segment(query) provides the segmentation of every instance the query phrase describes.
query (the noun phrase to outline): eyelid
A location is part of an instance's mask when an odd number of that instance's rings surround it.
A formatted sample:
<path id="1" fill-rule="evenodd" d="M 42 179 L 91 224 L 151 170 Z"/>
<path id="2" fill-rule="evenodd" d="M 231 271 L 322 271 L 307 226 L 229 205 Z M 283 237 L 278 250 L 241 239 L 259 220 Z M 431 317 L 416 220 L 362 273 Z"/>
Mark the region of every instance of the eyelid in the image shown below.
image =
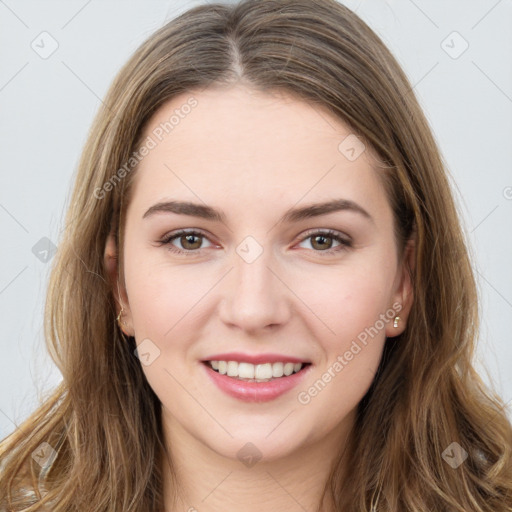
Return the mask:
<path id="1" fill-rule="evenodd" d="M 328 238 L 331 238 L 340 244 L 336 247 L 332 247 L 325 250 L 316 250 L 311 249 L 310 251 L 323 257 L 335 256 L 339 253 L 352 248 L 353 244 L 352 238 L 339 231 L 328 228 L 312 228 L 301 234 L 297 243 L 301 243 L 309 239 L 314 236 L 324 236 Z"/>
<path id="2" fill-rule="evenodd" d="M 172 231 L 166 234 L 157 242 L 159 246 L 167 245 L 167 248 L 170 252 L 189 255 L 199 254 L 203 249 L 192 250 L 188 250 L 180 249 L 172 245 L 171 243 L 174 239 L 178 239 L 183 236 L 190 235 L 199 235 L 204 238 L 208 240 L 212 245 L 218 245 L 210 240 L 210 236 L 205 232 L 201 229 L 197 228 L 184 228 Z"/>
<path id="3" fill-rule="evenodd" d="M 314 235 L 320 235 L 324 234 L 334 238 L 334 237 L 338 238 L 342 240 L 347 244 L 352 243 L 352 238 L 340 231 L 328 228 L 313 228 L 308 230 L 307 230 L 300 235 L 299 241 L 303 241 L 308 238 Z"/>

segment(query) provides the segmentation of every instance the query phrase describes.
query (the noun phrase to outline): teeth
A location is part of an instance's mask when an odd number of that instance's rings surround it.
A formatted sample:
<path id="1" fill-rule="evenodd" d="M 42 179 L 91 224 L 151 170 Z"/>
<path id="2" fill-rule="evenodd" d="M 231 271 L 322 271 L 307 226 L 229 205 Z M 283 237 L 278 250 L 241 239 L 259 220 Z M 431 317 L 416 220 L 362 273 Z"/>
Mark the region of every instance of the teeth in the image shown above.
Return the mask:
<path id="1" fill-rule="evenodd" d="M 237 364 L 238 367 L 236 376 L 243 378 L 251 379 L 255 378 L 255 373 L 256 373 L 254 365 L 247 363 L 242 362 Z M 261 376 L 257 376 L 257 378 L 266 378 Z"/>
<path id="2" fill-rule="evenodd" d="M 254 365 L 246 362 L 226 361 L 209 361 L 210 366 L 221 374 L 236 378 L 247 380 L 255 380 L 259 382 L 267 381 L 273 378 L 279 378 L 284 376 L 288 376 L 301 370 L 304 365 L 301 363 L 282 362 L 258 364 Z"/>
<path id="3" fill-rule="evenodd" d="M 218 370 L 220 374 L 226 374 L 227 372 L 227 362 L 225 361 L 217 361 L 218 366 Z"/>
<path id="4" fill-rule="evenodd" d="M 234 361 L 228 361 L 227 364 L 227 376 L 232 377 L 237 377 L 238 375 L 238 363 Z"/>

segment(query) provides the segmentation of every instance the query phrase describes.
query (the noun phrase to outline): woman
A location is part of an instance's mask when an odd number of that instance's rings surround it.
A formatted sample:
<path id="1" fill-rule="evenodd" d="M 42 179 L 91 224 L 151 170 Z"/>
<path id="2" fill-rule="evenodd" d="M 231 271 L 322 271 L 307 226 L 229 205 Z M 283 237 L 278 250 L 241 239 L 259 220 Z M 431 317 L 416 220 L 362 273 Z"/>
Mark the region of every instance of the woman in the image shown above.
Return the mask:
<path id="1" fill-rule="evenodd" d="M 230 7 L 217 4 L 193 8 L 154 33 L 137 51 L 116 77 L 94 124 L 82 156 L 48 292 L 45 336 L 64 379 L 52 397 L 1 444 L 0 496 L 4 510 L 100 511 L 259 510 L 263 505 L 279 510 L 358 511 L 512 511 L 512 429 L 501 400 L 489 393 L 471 365 L 478 324 L 474 278 L 446 174 L 429 127 L 400 66 L 373 31 L 349 9 L 331 0 L 254 1 Z"/>

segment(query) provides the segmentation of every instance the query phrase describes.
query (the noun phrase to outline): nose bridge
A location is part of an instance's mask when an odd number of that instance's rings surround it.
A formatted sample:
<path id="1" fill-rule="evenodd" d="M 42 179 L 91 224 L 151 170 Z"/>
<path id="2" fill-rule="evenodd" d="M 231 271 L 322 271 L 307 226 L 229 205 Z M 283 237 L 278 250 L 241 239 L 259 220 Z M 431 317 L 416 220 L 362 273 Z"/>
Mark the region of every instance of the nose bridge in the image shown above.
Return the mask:
<path id="1" fill-rule="evenodd" d="M 223 320 L 228 323 L 235 324 L 244 329 L 252 330 L 283 322 L 287 319 L 286 288 L 274 274 L 278 266 L 271 249 L 265 248 L 253 237 L 246 237 L 236 248 L 233 258 L 233 264 L 234 268 L 228 281 L 224 296 L 224 307 L 222 313 Z"/>

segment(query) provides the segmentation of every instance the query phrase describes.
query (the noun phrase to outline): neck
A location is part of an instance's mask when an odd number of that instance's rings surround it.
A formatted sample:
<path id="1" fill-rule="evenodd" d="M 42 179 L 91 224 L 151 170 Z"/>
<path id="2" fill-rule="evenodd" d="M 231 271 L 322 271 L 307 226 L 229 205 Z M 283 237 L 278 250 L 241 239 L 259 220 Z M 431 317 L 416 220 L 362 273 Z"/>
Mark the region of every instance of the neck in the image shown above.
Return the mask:
<path id="1" fill-rule="evenodd" d="M 332 466 L 344 451 L 355 416 L 355 411 L 351 412 L 336 431 L 332 431 L 317 441 L 299 446 L 284 457 L 273 459 L 262 459 L 254 463 L 249 458 L 245 464 L 235 457 L 226 457 L 213 450 L 187 432 L 163 409 L 165 445 L 173 468 L 172 474 L 167 458 L 164 457 L 164 503 L 166 512 L 240 512 L 261 512 L 268 509 L 284 512 L 305 512 L 303 511 L 330 512 L 334 510 L 329 493 L 321 504 L 324 489 Z M 342 479 L 346 469 L 342 458 L 340 470 Z"/>

